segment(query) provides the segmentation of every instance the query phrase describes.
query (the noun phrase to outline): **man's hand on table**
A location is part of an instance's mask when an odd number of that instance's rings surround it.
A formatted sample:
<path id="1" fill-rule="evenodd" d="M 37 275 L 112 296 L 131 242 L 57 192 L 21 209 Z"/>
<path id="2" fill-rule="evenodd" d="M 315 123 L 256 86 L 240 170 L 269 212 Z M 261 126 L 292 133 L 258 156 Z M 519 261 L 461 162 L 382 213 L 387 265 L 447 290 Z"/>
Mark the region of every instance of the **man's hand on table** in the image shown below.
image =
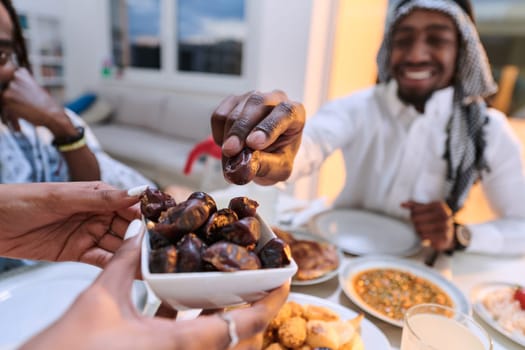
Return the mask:
<path id="1" fill-rule="evenodd" d="M 410 210 L 410 217 L 416 232 L 420 237 L 422 241 L 430 241 L 431 246 L 438 251 L 445 251 L 451 249 L 454 245 L 454 224 L 452 212 L 446 203 L 439 201 L 428 203 L 420 203 L 413 201 L 408 201 L 401 204 L 401 207 Z"/>
<path id="2" fill-rule="evenodd" d="M 231 182 L 238 184 L 243 184 L 252 180 L 260 185 L 270 185 L 287 179 L 291 173 L 294 159 L 300 145 L 302 132 L 305 121 L 305 111 L 303 105 L 297 102 L 289 100 L 286 94 L 280 91 L 273 91 L 269 93 L 251 92 L 238 96 L 228 96 L 213 113 L 211 122 L 213 138 L 218 145 L 222 147 L 223 168 L 225 177 Z"/>

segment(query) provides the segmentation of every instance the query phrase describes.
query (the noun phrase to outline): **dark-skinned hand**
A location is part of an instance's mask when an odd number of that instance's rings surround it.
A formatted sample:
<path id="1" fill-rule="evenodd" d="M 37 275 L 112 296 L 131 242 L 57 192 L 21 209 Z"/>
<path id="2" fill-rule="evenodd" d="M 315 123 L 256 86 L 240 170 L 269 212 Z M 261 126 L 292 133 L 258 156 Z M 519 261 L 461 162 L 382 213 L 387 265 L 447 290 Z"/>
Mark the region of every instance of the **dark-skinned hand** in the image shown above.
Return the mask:
<path id="1" fill-rule="evenodd" d="M 36 126 L 45 126 L 52 132 L 55 137 L 61 137 L 76 134 L 75 128 L 65 113 L 63 108 L 41 87 L 38 84 L 26 68 L 18 68 L 13 74 L 2 93 L 1 97 L 2 115 L 5 121 L 9 123 L 17 132 L 21 129 L 17 120 L 21 117 Z"/>
<path id="2" fill-rule="evenodd" d="M 401 204 L 402 207 L 410 211 L 410 217 L 416 232 L 423 241 L 428 240 L 433 248 L 439 251 L 444 251 L 453 247 L 454 243 L 454 224 L 452 212 L 445 202 L 439 201 L 428 203 L 420 203 L 413 201 L 408 201 Z"/>
<path id="3" fill-rule="evenodd" d="M 222 147 L 223 169 L 226 179 L 236 184 L 243 184 L 252 180 L 260 185 L 270 185 L 287 179 L 291 173 L 295 156 L 299 148 L 305 121 L 305 111 L 303 105 L 297 102 L 289 100 L 286 94 L 281 91 L 274 91 L 267 93 L 256 92 L 252 91 L 239 96 L 234 95 L 226 98 L 214 112 L 211 119 L 212 133 L 215 142 Z M 233 160 L 246 159 L 246 149 L 250 157 L 253 152 L 249 167 L 245 166 L 239 177 L 239 173 L 231 175 L 227 170 L 228 164 L 238 164 Z"/>
<path id="4" fill-rule="evenodd" d="M 127 239 L 104 270 L 92 285 L 81 294 L 63 316 L 46 329 L 36 335 L 20 348 L 24 350 L 53 349 L 68 349 L 87 350 L 104 349 L 193 350 L 221 350 L 226 349 L 230 341 L 227 325 L 225 321 L 216 315 L 201 316 L 195 319 L 178 321 L 163 317 L 150 317 L 139 314 L 132 302 L 129 292 L 132 286 L 134 273 L 139 267 L 142 233 L 134 237 Z M 267 296 L 248 307 L 240 308 L 227 312 L 235 320 L 239 343 L 232 350 L 262 349 L 262 333 L 269 322 L 277 313 L 286 300 L 289 290 L 288 283 L 270 292 Z"/>
<path id="5" fill-rule="evenodd" d="M 69 182 L 58 183 L 4 184 L 0 185 L 2 195 L 0 199 L 0 226 L 2 230 L 0 237 L 0 256 L 51 261 L 79 261 L 102 267 L 111 259 L 115 251 L 122 245 L 123 237 L 130 221 L 141 216 L 137 204 L 140 196 L 130 196 L 127 191 L 119 190 L 100 182 Z"/>

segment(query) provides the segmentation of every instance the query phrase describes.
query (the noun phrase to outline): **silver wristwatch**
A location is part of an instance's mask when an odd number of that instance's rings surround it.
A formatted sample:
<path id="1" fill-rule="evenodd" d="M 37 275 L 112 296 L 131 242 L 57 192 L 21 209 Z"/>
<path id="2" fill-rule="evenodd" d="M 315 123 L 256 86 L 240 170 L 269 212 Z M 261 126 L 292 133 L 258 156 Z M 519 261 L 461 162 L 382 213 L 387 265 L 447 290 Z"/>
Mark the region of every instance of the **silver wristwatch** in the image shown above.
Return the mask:
<path id="1" fill-rule="evenodd" d="M 454 250 L 458 251 L 462 251 L 466 249 L 470 244 L 471 240 L 471 231 L 465 226 L 460 224 L 456 224 L 455 227 L 455 238 L 454 236 L 455 245 Z"/>

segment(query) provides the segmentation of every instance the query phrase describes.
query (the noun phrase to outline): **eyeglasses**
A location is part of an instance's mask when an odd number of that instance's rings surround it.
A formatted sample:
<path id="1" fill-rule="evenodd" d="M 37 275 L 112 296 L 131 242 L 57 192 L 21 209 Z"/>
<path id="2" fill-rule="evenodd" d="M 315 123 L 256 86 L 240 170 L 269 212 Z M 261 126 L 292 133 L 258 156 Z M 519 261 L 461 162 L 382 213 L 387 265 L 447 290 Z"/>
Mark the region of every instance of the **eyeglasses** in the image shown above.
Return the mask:
<path id="1" fill-rule="evenodd" d="M 10 62 L 14 64 L 16 66 L 18 66 L 17 58 L 15 53 L 12 50 L 4 48 L 0 48 L 0 66 L 5 66 L 6 64 Z"/>

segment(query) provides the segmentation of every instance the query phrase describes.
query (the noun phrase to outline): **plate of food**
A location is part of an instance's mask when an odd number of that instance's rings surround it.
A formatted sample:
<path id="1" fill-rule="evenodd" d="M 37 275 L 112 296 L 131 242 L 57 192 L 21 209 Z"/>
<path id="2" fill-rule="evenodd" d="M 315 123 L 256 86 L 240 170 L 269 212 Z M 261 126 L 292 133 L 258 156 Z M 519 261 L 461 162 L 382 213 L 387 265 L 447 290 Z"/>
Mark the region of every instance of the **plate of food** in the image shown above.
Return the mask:
<path id="1" fill-rule="evenodd" d="M 525 288 L 518 286 L 515 284 L 503 282 L 491 282 L 481 284 L 473 288 L 470 296 L 474 312 L 486 323 L 494 329 L 518 344 L 525 346 Z"/>
<path id="2" fill-rule="evenodd" d="M 409 223 L 383 215 L 364 210 L 344 209 L 336 209 L 323 212 L 316 215 L 309 221 L 309 227 L 314 234 L 319 235 L 341 248 L 344 252 L 355 255 L 373 255 L 411 256 L 418 252 L 421 248 L 420 240 Z"/>
<path id="3" fill-rule="evenodd" d="M 342 251 L 326 240 L 321 237 L 305 232 L 290 232 L 274 227 L 272 229 L 277 236 L 287 243 L 290 247 L 293 260 L 297 263 L 298 269 L 292 280 L 292 285 L 309 285 L 321 283 L 336 277 L 344 258 Z"/>
<path id="4" fill-rule="evenodd" d="M 365 318 L 363 314 L 359 314 L 338 304 L 317 297 L 299 293 L 290 293 L 287 302 L 268 326 L 264 334 L 263 349 L 283 349 L 294 348 L 321 349 L 325 348 L 332 349 L 357 350 L 371 349 L 378 350 L 390 350 L 391 346 L 385 335 L 373 324 Z"/>
<path id="5" fill-rule="evenodd" d="M 402 327 L 404 314 L 412 306 L 424 303 L 436 303 L 456 309 L 466 314 L 471 314 L 470 303 L 463 293 L 453 284 L 434 270 L 424 265 L 402 259 L 389 256 L 371 256 L 355 258 L 348 262 L 339 272 L 339 282 L 344 292 L 351 301 L 367 313 L 395 326 Z"/>

